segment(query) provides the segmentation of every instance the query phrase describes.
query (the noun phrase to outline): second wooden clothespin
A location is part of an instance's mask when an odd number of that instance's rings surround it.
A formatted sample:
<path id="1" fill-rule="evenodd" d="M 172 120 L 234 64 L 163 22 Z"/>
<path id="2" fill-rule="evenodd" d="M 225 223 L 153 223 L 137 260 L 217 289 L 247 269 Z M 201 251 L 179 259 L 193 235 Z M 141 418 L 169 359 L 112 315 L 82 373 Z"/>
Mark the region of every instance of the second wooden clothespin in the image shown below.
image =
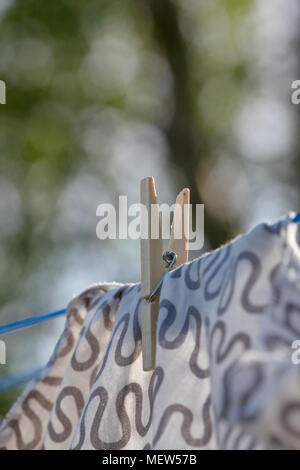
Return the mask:
<path id="1" fill-rule="evenodd" d="M 140 191 L 141 189 L 141 295 L 146 301 L 142 308 L 141 318 L 142 328 L 142 338 L 143 370 L 148 371 L 155 369 L 156 337 L 156 326 L 159 308 L 159 295 L 155 295 L 155 300 L 152 292 L 155 290 L 155 294 L 159 293 L 160 282 L 165 272 L 165 268 L 162 256 L 163 252 L 163 244 L 161 230 L 161 224 L 156 191 L 153 177 L 147 177 L 141 181 Z M 169 246 L 169 251 L 176 253 L 176 258 L 169 259 L 168 270 L 176 268 L 188 261 L 189 223 L 189 206 L 190 196 L 189 189 L 186 188 L 180 192 L 176 199 L 171 235 Z"/>

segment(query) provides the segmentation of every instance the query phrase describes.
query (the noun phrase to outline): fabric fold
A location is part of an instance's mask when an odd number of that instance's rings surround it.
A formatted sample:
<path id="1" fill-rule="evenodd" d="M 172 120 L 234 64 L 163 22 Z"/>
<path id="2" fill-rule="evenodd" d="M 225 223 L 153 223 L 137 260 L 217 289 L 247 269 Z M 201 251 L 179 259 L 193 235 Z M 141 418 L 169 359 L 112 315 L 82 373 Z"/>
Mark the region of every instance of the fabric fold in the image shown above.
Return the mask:
<path id="1" fill-rule="evenodd" d="M 161 289 L 157 327 L 156 369 L 151 372 L 143 372 L 141 352 L 141 300 L 140 284 L 101 284 L 93 286 L 71 302 L 68 309 L 65 329 L 49 362 L 38 379 L 30 384 L 8 414 L 0 429 L 0 447 L 4 449 L 165 449 L 239 449 L 300 448 L 300 367 L 292 359 L 294 341 L 300 340 L 300 252 L 296 238 L 297 227 L 291 214 L 274 224 L 261 224 L 223 246 L 174 270 L 166 275 Z"/>

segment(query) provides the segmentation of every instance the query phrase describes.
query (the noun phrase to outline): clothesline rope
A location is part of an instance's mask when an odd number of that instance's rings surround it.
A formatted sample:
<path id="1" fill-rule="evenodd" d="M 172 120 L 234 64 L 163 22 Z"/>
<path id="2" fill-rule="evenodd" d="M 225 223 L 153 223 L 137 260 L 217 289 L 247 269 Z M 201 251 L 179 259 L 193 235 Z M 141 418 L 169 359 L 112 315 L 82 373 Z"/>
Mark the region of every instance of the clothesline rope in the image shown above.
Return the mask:
<path id="1" fill-rule="evenodd" d="M 0 379 L 0 392 L 3 392 L 7 390 L 12 389 L 23 384 L 28 382 L 33 379 L 38 378 L 41 372 L 44 368 L 45 367 L 38 367 L 40 368 L 35 368 L 28 370 L 16 373 L 3 376 Z"/>
<path id="2" fill-rule="evenodd" d="M 300 213 L 299 213 L 293 218 L 292 222 L 295 223 L 296 223 L 300 222 Z"/>
<path id="3" fill-rule="evenodd" d="M 66 314 L 67 308 L 59 310 L 52 312 L 43 314 L 28 318 L 8 324 L 0 326 L 0 336 L 6 334 L 13 332 L 17 330 L 26 328 L 34 325 L 63 315 Z"/>

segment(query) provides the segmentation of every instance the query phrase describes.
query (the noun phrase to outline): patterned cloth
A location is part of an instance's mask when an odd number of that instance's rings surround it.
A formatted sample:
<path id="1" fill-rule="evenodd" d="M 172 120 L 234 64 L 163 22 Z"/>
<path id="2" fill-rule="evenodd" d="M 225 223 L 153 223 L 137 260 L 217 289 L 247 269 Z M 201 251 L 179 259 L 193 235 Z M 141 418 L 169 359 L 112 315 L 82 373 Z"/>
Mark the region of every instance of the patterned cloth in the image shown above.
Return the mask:
<path id="1" fill-rule="evenodd" d="M 261 224 L 221 248 L 180 267 L 167 275 L 161 293 L 157 337 L 156 369 L 152 372 L 142 371 L 140 316 L 141 306 L 140 285 L 103 284 L 92 287 L 70 303 L 64 331 L 49 362 L 38 380 L 30 384 L 8 414 L 0 429 L 0 448 L 12 449 L 233 449 L 300 448 L 300 367 L 292 363 L 292 342 L 300 338 L 300 251 L 296 242 L 296 225 L 289 216 L 274 225 Z"/>

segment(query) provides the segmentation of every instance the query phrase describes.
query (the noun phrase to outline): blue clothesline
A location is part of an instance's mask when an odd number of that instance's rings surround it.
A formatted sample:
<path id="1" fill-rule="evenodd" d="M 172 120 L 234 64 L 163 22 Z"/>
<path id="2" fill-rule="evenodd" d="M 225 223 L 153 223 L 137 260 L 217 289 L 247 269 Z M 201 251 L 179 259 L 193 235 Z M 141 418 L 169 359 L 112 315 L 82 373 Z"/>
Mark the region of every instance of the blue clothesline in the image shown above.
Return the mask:
<path id="1" fill-rule="evenodd" d="M 0 327 L 0 336 L 6 334 L 13 332 L 17 330 L 26 328 L 60 316 L 66 314 L 67 308 L 48 313 L 39 315 L 14 322 L 1 326 Z M 25 371 L 0 377 L 0 392 L 2 392 L 16 387 L 28 382 L 33 379 L 38 377 L 43 368 L 40 367 Z"/>
<path id="2" fill-rule="evenodd" d="M 34 325 L 51 319 L 65 314 L 67 310 L 67 308 L 48 313 L 28 318 L 8 324 L 0 326 L 0 336 L 17 330 L 26 328 Z"/>
<path id="3" fill-rule="evenodd" d="M 14 388 L 30 381 L 30 380 L 38 378 L 40 374 L 43 369 L 43 367 L 39 367 L 41 368 L 35 368 L 24 372 L 20 372 L 3 376 L 0 379 L 0 392 L 6 391 L 6 390 Z"/>
<path id="4" fill-rule="evenodd" d="M 298 213 L 294 218 L 292 221 L 293 223 L 297 223 L 300 222 L 300 213 Z"/>

